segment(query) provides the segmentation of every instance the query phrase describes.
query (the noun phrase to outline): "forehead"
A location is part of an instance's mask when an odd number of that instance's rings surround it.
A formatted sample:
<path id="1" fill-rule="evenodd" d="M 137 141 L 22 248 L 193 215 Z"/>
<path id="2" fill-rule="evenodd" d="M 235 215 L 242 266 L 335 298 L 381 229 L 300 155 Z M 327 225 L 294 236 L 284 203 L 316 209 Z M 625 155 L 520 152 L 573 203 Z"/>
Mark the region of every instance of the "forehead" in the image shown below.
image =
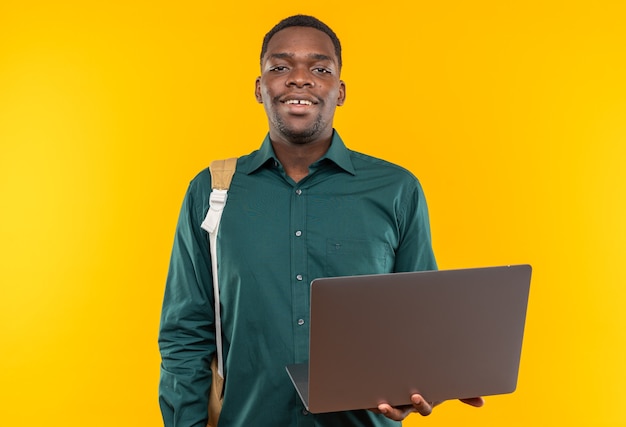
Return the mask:
<path id="1" fill-rule="evenodd" d="M 327 34 L 314 28 L 306 27 L 288 27 L 276 33 L 270 40 L 267 46 L 267 50 L 263 60 L 265 61 L 273 55 L 283 54 L 296 55 L 323 55 L 328 57 L 337 64 L 338 61 L 333 42 Z"/>

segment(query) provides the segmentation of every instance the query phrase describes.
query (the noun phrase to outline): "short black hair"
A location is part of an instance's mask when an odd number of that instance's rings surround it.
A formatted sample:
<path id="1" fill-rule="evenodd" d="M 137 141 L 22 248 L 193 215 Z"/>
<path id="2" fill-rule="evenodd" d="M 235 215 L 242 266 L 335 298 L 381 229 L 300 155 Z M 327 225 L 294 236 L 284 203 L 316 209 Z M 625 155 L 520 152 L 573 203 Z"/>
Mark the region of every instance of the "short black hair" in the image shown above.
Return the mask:
<path id="1" fill-rule="evenodd" d="M 333 43 L 338 61 L 339 70 L 342 66 L 341 47 L 339 39 L 333 30 L 327 25 L 313 16 L 299 14 L 288 17 L 282 20 L 271 29 L 265 36 L 263 40 L 260 58 L 260 61 L 262 65 L 264 55 L 266 54 L 269 42 L 276 33 L 284 29 L 291 27 L 310 27 L 321 31 L 328 35 Z"/>

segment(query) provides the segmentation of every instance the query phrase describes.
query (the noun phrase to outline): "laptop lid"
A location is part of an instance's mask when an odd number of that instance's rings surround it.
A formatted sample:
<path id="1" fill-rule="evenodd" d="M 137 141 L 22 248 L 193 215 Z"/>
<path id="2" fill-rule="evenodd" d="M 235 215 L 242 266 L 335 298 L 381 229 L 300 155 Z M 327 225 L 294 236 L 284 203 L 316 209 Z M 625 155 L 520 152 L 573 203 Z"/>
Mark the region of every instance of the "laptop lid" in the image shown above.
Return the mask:
<path id="1" fill-rule="evenodd" d="M 531 265 L 517 265 L 478 268 L 315 279 L 311 284 L 310 351 L 308 366 L 286 367 L 308 411 L 314 413 L 373 408 L 383 401 L 395 406 L 410 404 L 410 394 L 421 393 L 428 402 L 509 393 L 516 389 L 531 275 Z"/>

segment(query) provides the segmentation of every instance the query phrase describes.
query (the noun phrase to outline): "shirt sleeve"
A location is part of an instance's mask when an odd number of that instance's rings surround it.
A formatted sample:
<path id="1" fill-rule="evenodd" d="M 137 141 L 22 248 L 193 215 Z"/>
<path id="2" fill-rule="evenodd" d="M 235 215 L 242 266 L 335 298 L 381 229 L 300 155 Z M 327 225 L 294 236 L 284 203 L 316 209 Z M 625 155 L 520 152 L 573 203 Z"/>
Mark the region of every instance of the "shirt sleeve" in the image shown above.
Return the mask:
<path id="1" fill-rule="evenodd" d="M 159 335 L 159 347 L 162 358 L 159 389 L 159 402 L 165 426 L 174 427 L 205 426 L 208 418 L 208 398 L 211 381 L 210 361 L 215 351 L 215 339 L 213 297 L 208 234 L 200 228 L 204 213 L 208 207 L 208 193 L 204 198 L 197 178 L 191 183 L 184 200 L 176 230 L 163 302 Z M 205 183 L 210 190 L 210 183 Z"/>
<path id="2" fill-rule="evenodd" d="M 421 186 L 417 180 L 415 180 L 415 186 L 410 190 L 405 198 L 405 202 L 399 218 L 400 240 L 395 256 L 394 272 L 407 272 L 416 271 L 437 270 L 437 264 L 433 251 L 427 203 Z"/>

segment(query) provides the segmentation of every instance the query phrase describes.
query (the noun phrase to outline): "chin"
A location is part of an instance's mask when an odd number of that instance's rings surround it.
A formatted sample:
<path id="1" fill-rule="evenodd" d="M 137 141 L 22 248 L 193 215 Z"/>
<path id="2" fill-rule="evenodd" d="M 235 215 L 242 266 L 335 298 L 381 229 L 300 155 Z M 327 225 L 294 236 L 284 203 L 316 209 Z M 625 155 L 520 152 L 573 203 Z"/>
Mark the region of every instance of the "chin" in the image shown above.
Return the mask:
<path id="1" fill-rule="evenodd" d="M 323 135 L 325 127 L 319 116 L 311 123 L 310 121 L 308 125 L 297 127 L 299 126 L 290 126 L 281 116 L 276 115 L 273 124 L 276 130 L 286 139 L 295 144 L 306 144 L 315 141 Z"/>

